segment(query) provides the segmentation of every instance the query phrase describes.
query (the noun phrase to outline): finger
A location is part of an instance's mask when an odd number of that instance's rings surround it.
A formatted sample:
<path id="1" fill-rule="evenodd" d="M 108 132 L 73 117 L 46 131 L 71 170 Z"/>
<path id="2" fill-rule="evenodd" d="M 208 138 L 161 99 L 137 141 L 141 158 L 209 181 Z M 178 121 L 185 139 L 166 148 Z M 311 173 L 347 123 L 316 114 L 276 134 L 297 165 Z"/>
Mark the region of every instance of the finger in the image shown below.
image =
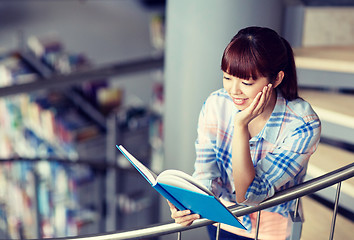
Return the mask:
<path id="1" fill-rule="evenodd" d="M 271 96 L 271 95 L 273 88 L 272 89 L 272 84 L 268 84 L 267 97 L 267 105 L 270 100 Z"/>
<path id="2" fill-rule="evenodd" d="M 272 84 L 269 84 L 265 87 L 267 87 L 265 94 L 266 95 L 265 98 L 264 106 L 262 110 L 263 111 L 266 106 L 267 106 L 270 101 L 272 92 Z"/>
<path id="3" fill-rule="evenodd" d="M 249 107 L 248 107 L 251 112 L 251 113 L 255 110 L 259 103 L 261 96 L 263 95 L 262 92 L 259 92 L 253 100 Z"/>
<path id="4" fill-rule="evenodd" d="M 184 226 L 188 226 L 190 225 L 196 220 L 200 218 L 200 215 L 198 214 L 192 214 L 179 218 L 175 219 L 175 222 Z"/>
<path id="5" fill-rule="evenodd" d="M 167 202 L 169 206 L 171 212 L 173 212 L 178 211 L 176 207 L 168 200 L 167 201 Z"/>
<path id="6" fill-rule="evenodd" d="M 181 225 L 185 227 L 188 226 L 189 226 L 195 221 L 191 220 L 190 221 L 180 222 L 180 223 L 176 221 L 174 222 Z"/>
<path id="7" fill-rule="evenodd" d="M 263 106 L 267 99 L 268 90 L 268 86 L 264 86 L 262 91 L 262 95 L 260 99 L 260 105 Z"/>
<path id="8" fill-rule="evenodd" d="M 194 221 L 191 221 L 187 222 L 181 223 L 179 224 L 185 227 L 190 226 L 193 222 Z"/>
<path id="9" fill-rule="evenodd" d="M 264 87 L 263 87 L 260 98 L 259 99 L 258 103 L 254 109 L 254 114 L 255 112 L 258 116 L 258 114 L 262 113 L 265 105 L 266 99 L 267 90 L 267 86 L 266 86 Z"/>
<path id="10" fill-rule="evenodd" d="M 265 86 L 263 92 L 264 90 L 265 96 L 265 106 L 267 105 L 270 100 L 272 92 L 272 85 L 270 82 L 269 84 Z"/>
<path id="11" fill-rule="evenodd" d="M 191 211 L 190 210 L 178 211 L 177 209 L 175 210 L 171 210 L 172 214 L 171 212 L 171 217 L 174 219 L 181 218 L 185 217 L 191 214 Z"/>

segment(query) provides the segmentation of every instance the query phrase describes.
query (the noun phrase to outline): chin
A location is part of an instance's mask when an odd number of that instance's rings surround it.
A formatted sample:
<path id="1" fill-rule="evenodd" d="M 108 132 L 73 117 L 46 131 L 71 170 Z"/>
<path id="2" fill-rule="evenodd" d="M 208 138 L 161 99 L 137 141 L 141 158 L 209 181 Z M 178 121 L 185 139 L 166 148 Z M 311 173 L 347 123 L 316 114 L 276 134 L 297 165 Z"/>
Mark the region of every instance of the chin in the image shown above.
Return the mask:
<path id="1" fill-rule="evenodd" d="M 241 111 L 247 108 L 249 106 L 241 105 L 236 105 L 235 103 L 235 107 L 239 110 Z"/>

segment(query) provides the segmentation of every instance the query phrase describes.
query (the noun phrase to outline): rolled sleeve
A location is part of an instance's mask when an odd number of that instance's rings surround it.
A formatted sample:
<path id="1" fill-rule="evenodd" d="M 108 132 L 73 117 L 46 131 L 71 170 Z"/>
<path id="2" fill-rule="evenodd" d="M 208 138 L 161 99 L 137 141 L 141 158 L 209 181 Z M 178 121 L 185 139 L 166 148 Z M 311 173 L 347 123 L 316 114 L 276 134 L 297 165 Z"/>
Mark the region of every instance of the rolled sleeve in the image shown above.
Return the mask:
<path id="1" fill-rule="evenodd" d="M 309 158 L 316 149 L 319 141 L 321 129 L 319 119 L 306 123 L 295 129 L 289 137 L 284 138 L 284 140 L 275 147 L 274 151 L 267 153 L 264 158 L 257 162 L 255 169 L 256 170 L 256 174 L 245 195 L 245 200 L 240 204 L 251 205 L 255 205 L 274 195 L 275 192 L 281 190 L 284 186 L 295 185 L 301 182 L 306 170 Z"/>
<path id="2" fill-rule="evenodd" d="M 195 170 L 192 176 L 197 179 L 210 190 L 212 190 L 212 181 L 220 176 L 220 171 L 217 165 L 215 149 L 216 135 L 217 130 L 215 122 L 215 119 L 211 118 L 210 115 L 213 116 L 214 114 L 211 115 L 205 103 L 203 106 L 199 116 L 198 125 L 198 137 L 195 143 L 196 153 Z"/>

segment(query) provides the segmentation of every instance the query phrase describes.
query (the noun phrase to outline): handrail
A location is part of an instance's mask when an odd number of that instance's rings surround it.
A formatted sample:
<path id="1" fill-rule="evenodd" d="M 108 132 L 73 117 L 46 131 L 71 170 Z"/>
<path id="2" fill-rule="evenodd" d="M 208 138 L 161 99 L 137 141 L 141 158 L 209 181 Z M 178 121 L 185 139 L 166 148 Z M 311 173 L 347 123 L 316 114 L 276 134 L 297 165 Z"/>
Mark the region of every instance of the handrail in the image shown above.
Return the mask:
<path id="1" fill-rule="evenodd" d="M 44 79 L 37 79 L 31 82 L 20 84 L 10 86 L 0 87 L 0 97 L 4 97 L 12 95 L 31 92 L 44 89 L 55 89 L 62 88 L 69 85 L 80 83 L 87 81 L 91 81 L 105 78 L 115 76 L 123 76 L 129 74 L 141 72 L 156 69 L 160 69 L 163 65 L 164 60 L 163 56 L 152 56 L 141 59 L 138 59 L 125 62 L 107 65 L 103 66 L 99 66 L 89 69 L 75 71 L 75 72 L 68 74 L 53 75 L 44 81 L 40 81 Z"/>
<path id="2" fill-rule="evenodd" d="M 127 168 L 129 167 L 124 168 L 116 164 L 107 162 L 101 159 L 97 158 L 84 158 L 72 159 L 55 157 L 51 156 L 45 157 L 46 156 L 38 157 L 31 157 L 13 156 L 15 157 L 4 158 L 0 158 L 0 166 L 3 164 L 11 162 L 28 162 L 32 163 L 39 162 L 44 160 L 50 162 L 54 162 L 62 164 L 73 165 L 80 165 L 89 167 L 102 171 L 109 169 L 122 169 L 126 171 L 136 172 L 136 170 L 132 168 Z"/>
<path id="3" fill-rule="evenodd" d="M 238 217 L 265 209 L 301 197 L 328 187 L 346 180 L 354 176 L 354 162 L 343 167 L 316 178 L 307 181 L 303 183 L 285 190 L 277 192 L 274 196 L 264 201 L 256 206 L 233 206 L 229 208 L 232 212 L 234 214 Z M 213 221 L 205 219 L 197 219 L 191 226 L 185 227 L 175 223 L 170 223 L 150 226 L 146 228 L 112 233 L 99 234 L 74 237 L 56 238 L 54 239 L 81 240 L 107 240 L 130 239 L 136 239 L 154 237 L 175 233 L 205 226 L 214 223 Z M 50 240 L 51 238 L 46 239 Z"/>

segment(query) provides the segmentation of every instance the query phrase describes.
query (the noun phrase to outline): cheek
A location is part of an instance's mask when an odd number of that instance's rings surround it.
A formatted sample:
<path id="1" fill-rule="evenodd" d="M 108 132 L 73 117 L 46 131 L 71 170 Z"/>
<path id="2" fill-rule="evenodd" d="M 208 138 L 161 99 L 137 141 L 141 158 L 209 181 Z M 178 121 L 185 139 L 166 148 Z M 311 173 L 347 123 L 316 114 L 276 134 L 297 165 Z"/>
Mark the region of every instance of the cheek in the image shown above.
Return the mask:
<path id="1" fill-rule="evenodd" d="M 252 87 L 254 88 L 248 87 L 250 88 L 244 89 L 244 93 L 249 97 L 247 98 L 254 99 L 260 91 L 262 91 L 263 88 L 259 87 Z"/>
<path id="2" fill-rule="evenodd" d="M 229 81 L 225 81 L 224 79 L 223 83 L 223 87 L 228 93 L 230 91 L 232 84 L 231 85 Z"/>

